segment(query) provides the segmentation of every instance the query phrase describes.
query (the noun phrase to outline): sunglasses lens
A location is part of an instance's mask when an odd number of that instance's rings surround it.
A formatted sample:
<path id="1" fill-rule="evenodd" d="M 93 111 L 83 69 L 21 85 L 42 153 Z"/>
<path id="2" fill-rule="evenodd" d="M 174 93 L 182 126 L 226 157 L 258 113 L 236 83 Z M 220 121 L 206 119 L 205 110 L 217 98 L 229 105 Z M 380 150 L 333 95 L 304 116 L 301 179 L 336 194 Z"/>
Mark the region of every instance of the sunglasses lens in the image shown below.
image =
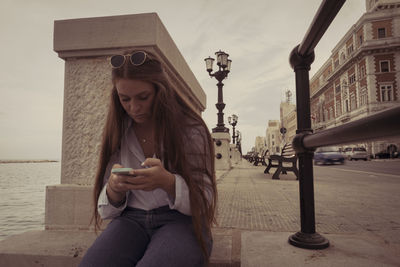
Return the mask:
<path id="1" fill-rule="evenodd" d="M 136 52 L 132 54 L 130 58 L 132 65 L 138 66 L 143 64 L 145 62 L 146 58 L 146 53 L 145 53 L 141 51 L 137 52 Z"/>
<path id="2" fill-rule="evenodd" d="M 122 66 L 123 65 L 125 61 L 125 57 L 122 55 L 115 55 L 111 57 L 111 64 L 114 68 L 118 68 Z"/>

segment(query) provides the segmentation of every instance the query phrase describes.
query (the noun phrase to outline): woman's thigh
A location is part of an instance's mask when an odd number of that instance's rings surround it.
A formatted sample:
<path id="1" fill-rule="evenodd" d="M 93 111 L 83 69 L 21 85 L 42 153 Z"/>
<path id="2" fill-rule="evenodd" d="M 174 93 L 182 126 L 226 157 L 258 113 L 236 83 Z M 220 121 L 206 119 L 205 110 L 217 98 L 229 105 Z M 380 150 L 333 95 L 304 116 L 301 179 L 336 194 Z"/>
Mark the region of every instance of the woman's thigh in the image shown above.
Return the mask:
<path id="1" fill-rule="evenodd" d="M 157 267 L 161 266 L 166 267 L 170 266 L 177 267 L 185 267 L 189 266 L 194 267 L 205 265 L 204 257 L 199 244 L 194 234 L 192 224 L 186 223 L 170 223 L 163 226 L 153 233 L 151 240 L 143 257 L 138 263 L 136 267 Z M 211 251 L 212 244 L 208 241 L 209 251 Z"/>
<path id="2" fill-rule="evenodd" d="M 133 267 L 143 255 L 149 242 L 149 237 L 140 225 L 134 221 L 123 217 L 118 217 L 113 220 L 95 241 L 91 247 L 88 250 L 81 262 L 79 266 L 84 267 L 118 266 L 119 267 L 126 266 Z"/>

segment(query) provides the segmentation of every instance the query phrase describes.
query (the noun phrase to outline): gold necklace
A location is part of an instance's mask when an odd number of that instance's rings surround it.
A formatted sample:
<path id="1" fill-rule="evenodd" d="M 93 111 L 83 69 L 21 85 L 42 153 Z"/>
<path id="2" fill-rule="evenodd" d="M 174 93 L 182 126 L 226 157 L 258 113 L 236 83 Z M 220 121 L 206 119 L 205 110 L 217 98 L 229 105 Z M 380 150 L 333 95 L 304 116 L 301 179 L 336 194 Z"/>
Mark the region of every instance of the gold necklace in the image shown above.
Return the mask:
<path id="1" fill-rule="evenodd" d="M 141 142 L 142 143 L 152 143 L 152 138 L 144 138 L 138 137 L 138 138 Z"/>
<path id="2" fill-rule="evenodd" d="M 137 129 L 135 130 L 134 130 L 138 140 L 142 143 L 148 143 L 146 142 L 150 143 L 152 142 L 152 138 L 151 137 L 146 139 L 147 138 L 143 138 L 138 135 L 143 135 L 140 133 L 141 132 L 137 130 Z"/>

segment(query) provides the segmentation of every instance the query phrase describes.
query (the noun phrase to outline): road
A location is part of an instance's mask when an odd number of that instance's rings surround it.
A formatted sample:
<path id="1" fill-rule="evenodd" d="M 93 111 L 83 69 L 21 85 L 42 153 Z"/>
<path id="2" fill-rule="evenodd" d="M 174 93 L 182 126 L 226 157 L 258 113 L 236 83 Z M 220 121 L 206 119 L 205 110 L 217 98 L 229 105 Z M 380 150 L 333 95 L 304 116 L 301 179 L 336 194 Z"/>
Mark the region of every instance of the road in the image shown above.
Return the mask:
<path id="1" fill-rule="evenodd" d="M 391 160 L 377 160 L 365 161 L 361 160 L 355 161 L 345 161 L 345 164 L 341 165 L 325 165 L 321 167 L 327 168 L 332 167 L 332 169 L 345 169 L 351 171 L 357 171 L 366 172 L 366 174 L 375 175 L 386 174 L 390 174 L 395 175 L 400 177 L 400 159 L 395 159 Z"/>

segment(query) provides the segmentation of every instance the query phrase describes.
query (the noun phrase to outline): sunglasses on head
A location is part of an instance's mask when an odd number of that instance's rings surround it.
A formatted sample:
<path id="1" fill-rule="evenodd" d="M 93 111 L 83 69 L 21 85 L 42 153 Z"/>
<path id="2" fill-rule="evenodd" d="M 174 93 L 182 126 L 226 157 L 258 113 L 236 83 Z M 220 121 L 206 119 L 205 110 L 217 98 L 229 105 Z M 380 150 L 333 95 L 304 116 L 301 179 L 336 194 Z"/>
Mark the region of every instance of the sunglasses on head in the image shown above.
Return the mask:
<path id="1" fill-rule="evenodd" d="M 131 64 L 135 66 L 139 66 L 143 64 L 146 61 L 147 55 L 144 51 L 138 51 L 136 52 L 131 53 L 133 54 L 119 55 L 115 55 L 111 57 L 110 62 L 113 68 L 119 68 L 124 65 L 127 57 L 129 58 Z"/>

